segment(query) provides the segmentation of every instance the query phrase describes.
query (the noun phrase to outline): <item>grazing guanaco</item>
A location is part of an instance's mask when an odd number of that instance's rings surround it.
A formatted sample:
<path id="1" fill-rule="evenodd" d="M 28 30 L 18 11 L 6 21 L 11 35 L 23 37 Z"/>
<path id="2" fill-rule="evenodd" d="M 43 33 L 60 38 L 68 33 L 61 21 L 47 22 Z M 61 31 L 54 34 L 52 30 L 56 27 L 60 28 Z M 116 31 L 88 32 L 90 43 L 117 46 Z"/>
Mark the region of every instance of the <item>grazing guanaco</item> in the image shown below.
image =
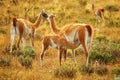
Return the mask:
<path id="1" fill-rule="evenodd" d="M 92 3 L 91 5 L 92 9 L 98 23 L 100 20 L 104 21 L 104 10 L 105 9 L 101 8 L 96 9 L 94 4 Z"/>
<path id="2" fill-rule="evenodd" d="M 23 47 L 24 47 L 26 42 L 25 41 L 25 40 L 30 38 L 31 47 L 32 46 L 34 46 L 34 36 L 36 29 L 37 27 L 38 29 L 40 22 L 41 24 L 42 19 L 43 19 L 48 16 L 43 12 L 45 11 L 42 10 L 39 15 L 35 22 L 33 23 L 25 19 L 21 19 L 13 18 L 13 20 L 11 28 L 11 35 L 10 48 L 10 52 L 12 52 L 12 48 L 15 36 L 18 36 L 19 38 L 17 44 L 17 48 L 19 48 L 19 45 L 22 38 L 23 43 Z"/>
<path id="3" fill-rule="evenodd" d="M 77 47 L 73 47 L 71 48 L 69 46 L 65 47 L 65 49 L 69 48 L 70 49 L 72 49 L 73 54 L 75 55 L 75 51 L 73 50 L 80 46 L 81 43 L 83 47 L 86 55 L 87 60 L 86 62 L 86 66 L 88 66 L 89 59 L 89 55 L 90 45 L 92 41 L 93 34 L 93 30 L 91 26 L 87 24 L 80 24 L 76 23 L 74 24 L 70 24 L 65 26 L 61 29 L 57 28 L 54 21 L 54 16 L 55 15 L 51 14 L 49 15 L 48 16 L 48 20 L 50 24 L 52 31 L 57 35 L 61 37 L 65 40 L 67 41 L 65 41 L 68 45 L 68 43 L 73 45 L 74 43 L 74 46 L 77 45 Z M 43 51 L 42 49 L 41 58 L 43 62 L 44 51 L 45 53 L 44 49 L 45 51 L 44 47 L 45 48 L 43 45 Z M 60 46 L 59 52 L 62 52 L 62 50 Z M 65 45 L 61 43 L 62 47 L 62 49 Z M 63 53 L 58 53 L 61 55 Z M 74 60 L 75 62 L 75 57 L 74 55 Z M 60 55 L 60 60 L 61 60 L 61 56 Z"/>

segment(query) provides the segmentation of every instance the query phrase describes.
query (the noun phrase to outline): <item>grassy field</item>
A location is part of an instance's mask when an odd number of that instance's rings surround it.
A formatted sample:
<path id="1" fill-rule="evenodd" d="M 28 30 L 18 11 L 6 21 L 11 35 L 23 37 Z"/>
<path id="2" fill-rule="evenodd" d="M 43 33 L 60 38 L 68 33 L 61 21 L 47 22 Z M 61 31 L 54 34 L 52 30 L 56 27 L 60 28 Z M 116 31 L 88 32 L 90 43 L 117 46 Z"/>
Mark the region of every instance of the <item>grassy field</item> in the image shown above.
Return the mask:
<path id="1" fill-rule="evenodd" d="M 4 52 L 6 46 L 8 46 L 10 42 L 10 30 L 12 17 L 16 16 L 18 18 L 25 18 L 33 22 L 35 21 L 37 16 L 41 11 L 44 8 L 47 13 L 51 13 L 56 15 L 55 20 L 57 27 L 62 28 L 64 25 L 72 23 L 84 23 L 92 25 L 95 31 L 94 35 L 93 44 L 92 46 L 98 43 L 94 41 L 97 37 L 101 36 L 105 36 L 109 41 L 114 41 L 118 46 L 120 43 L 120 4 L 120 0 L 70 0 L 15 0 L 19 2 L 15 3 L 9 0 L 0 0 L 0 58 L 3 57 L 9 59 L 10 59 L 10 66 L 0 66 L 0 80 L 114 80 L 114 75 L 112 74 L 112 70 L 115 66 L 119 66 L 120 68 L 120 61 L 119 61 L 115 63 L 109 63 L 104 65 L 108 68 L 108 73 L 105 75 L 99 76 L 101 75 L 96 74 L 95 72 L 90 75 L 86 74 L 82 74 L 78 69 L 76 74 L 77 75 L 73 78 L 55 77 L 54 72 L 55 70 L 60 67 L 59 64 L 58 51 L 55 49 L 51 48 L 47 51 L 45 55 L 44 66 L 40 66 L 40 54 L 42 46 L 41 44 L 42 42 L 42 38 L 46 35 L 53 33 L 48 22 L 44 21 L 39 27 L 36 32 L 37 36 L 35 38 L 35 46 L 36 56 L 32 63 L 32 67 L 27 69 L 20 64 L 18 60 L 18 57 L 12 55 L 8 52 Z M 90 3 L 94 3 L 97 9 L 98 8 L 104 8 L 105 10 L 105 22 L 103 23 L 101 22 L 97 24 L 96 23 L 95 17 L 90 8 L 88 4 Z M 77 48 L 78 54 L 76 57 L 77 63 L 77 68 L 80 68 L 81 65 L 85 64 L 85 55 L 83 51 L 79 51 Z M 71 52 L 69 49 L 66 63 L 73 63 L 72 58 Z M 63 60 L 62 62 L 63 66 L 65 63 Z M 110 8 L 112 5 L 112 9 Z M 99 46 L 99 44 L 95 46 Z"/>

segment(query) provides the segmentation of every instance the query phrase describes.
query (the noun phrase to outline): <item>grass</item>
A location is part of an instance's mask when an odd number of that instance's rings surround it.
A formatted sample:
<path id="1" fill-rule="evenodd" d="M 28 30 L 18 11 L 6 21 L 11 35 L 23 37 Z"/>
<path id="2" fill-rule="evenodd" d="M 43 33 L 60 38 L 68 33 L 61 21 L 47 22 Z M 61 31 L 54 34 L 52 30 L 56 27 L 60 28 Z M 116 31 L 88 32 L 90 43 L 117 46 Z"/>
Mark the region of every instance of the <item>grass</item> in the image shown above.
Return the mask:
<path id="1" fill-rule="evenodd" d="M 94 69 L 91 65 L 87 66 L 83 65 L 79 67 L 81 68 L 79 69 L 82 74 L 85 75 L 85 74 L 92 75 L 90 74 L 94 73 Z"/>
<path id="2" fill-rule="evenodd" d="M 32 5 L 34 7 L 30 9 L 27 14 L 27 19 L 28 19 L 34 22 L 34 21 L 36 17 L 40 12 L 43 8 L 48 13 L 52 13 L 56 15 L 55 20 L 57 27 L 61 28 L 66 24 L 72 23 L 74 22 L 91 24 L 93 27 L 98 29 L 100 31 L 95 32 L 93 42 L 95 39 L 95 38 L 100 36 L 103 35 L 110 41 L 114 41 L 117 45 L 120 44 L 120 38 L 119 34 L 120 34 L 119 20 L 120 14 L 119 16 L 120 10 L 114 12 L 114 11 L 110 14 L 112 15 L 111 18 L 113 20 L 109 21 L 109 11 L 105 10 L 105 25 L 103 25 L 100 23 L 96 25 L 95 24 L 95 19 L 94 15 L 90 12 L 87 13 L 85 9 L 84 9 L 86 4 L 89 3 L 91 3 L 87 0 L 37 0 L 39 1 L 34 0 L 30 0 L 30 3 L 24 0 L 20 1 L 19 0 L 17 5 L 16 5 L 7 0 L 3 0 L 3 4 L 4 2 L 5 4 L 0 5 L 0 11 L 1 9 L 0 16 L 0 57 L 8 57 L 6 58 L 10 59 L 10 66 L 8 67 L 0 67 L 0 80 L 8 80 L 6 79 L 13 80 L 59 80 L 62 78 L 56 78 L 54 75 L 54 70 L 59 68 L 59 63 L 58 54 L 57 50 L 51 48 L 46 52 L 44 60 L 44 64 L 43 68 L 40 64 L 40 54 L 42 46 L 41 44 L 42 38 L 42 37 L 51 33 L 52 32 L 50 28 L 50 26 L 47 21 L 45 21 L 42 23 L 41 24 L 37 31 L 37 34 L 35 38 L 35 48 L 36 54 L 35 59 L 32 60 L 32 68 L 29 68 L 27 69 L 21 65 L 19 61 L 17 56 L 14 56 L 8 53 L 9 52 L 4 52 L 4 48 L 10 43 L 10 27 L 9 18 L 7 17 L 13 18 L 11 17 L 15 16 L 18 18 L 24 18 L 25 14 L 25 8 L 29 9 Z M 112 80 L 111 72 L 114 67 L 115 64 L 108 64 L 106 65 L 109 71 L 106 75 L 101 76 L 96 73 L 92 73 L 91 75 L 82 75 L 82 73 L 77 71 L 76 78 L 73 79 L 76 80 Z M 106 6 L 108 7 L 107 9 L 111 8 L 109 6 L 113 5 L 114 9 L 116 8 L 119 9 L 120 5 L 119 6 L 120 1 L 118 0 L 109 0 L 111 1 L 106 0 L 102 1 L 103 0 L 95 0 L 97 1 L 92 0 L 97 8 L 101 7 L 105 8 Z M 78 48 L 76 51 L 78 55 L 76 55 L 77 65 L 78 66 L 84 65 L 85 63 L 85 57 L 80 47 L 80 51 Z M 67 57 L 67 62 L 71 63 L 73 62 L 71 56 L 70 52 Z M 105 45 L 105 43 L 97 44 L 97 42 L 93 43 L 93 44 L 97 46 L 101 45 Z M 64 78 L 64 76 L 62 79 L 68 80 L 71 78 Z M 7 12 L 8 8 L 11 12 L 8 14 Z M 103 37 L 102 37 L 98 40 L 102 40 L 105 38 Z M 29 45 L 29 41 L 27 41 L 27 45 Z M 62 67 L 64 63 L 64 61 L 63 60 L 62 63 Z M 6 21 L 8 21 L 7 25 L 6 22 Z M 111 21 L 112 21 L 113 24 L 111 24 Z M 67 67 L 69 67 L 68 64 Z M 16 42 L 17 38 L 15 41 Z"/>
<path id="3" fill-rule="evenodd" d="M 108 70 L 107 67 L 102 65 L 102 66 L 97 67 L 96 71 L 96 75 L 97 74 L 101 76 L 106 75 L 108 74 Z"/>
<path id="4" fill-rule="evenodd" d="M 112 73 L 112 74 L 118 77 L 119 75 L 120 77 L 120 66 L 115 66 L 114 68 L 113 66 Z"/>
<path id="5" fill-rule="evenodd" d="M 0 57 L 0 67 L 3 67 L 10 66 L 10 59 L 4 57 Z"/>
<path id="6" fill-rule="evenodd" d="M 55 77 L 59 77 L 68 78 L 75 78 L 77 74 L 78 69 L 76 68 L 78 67 L 71 63 L 67 63 L 61 66 L 61 67 L 54 70 L 54 73 Z"/>

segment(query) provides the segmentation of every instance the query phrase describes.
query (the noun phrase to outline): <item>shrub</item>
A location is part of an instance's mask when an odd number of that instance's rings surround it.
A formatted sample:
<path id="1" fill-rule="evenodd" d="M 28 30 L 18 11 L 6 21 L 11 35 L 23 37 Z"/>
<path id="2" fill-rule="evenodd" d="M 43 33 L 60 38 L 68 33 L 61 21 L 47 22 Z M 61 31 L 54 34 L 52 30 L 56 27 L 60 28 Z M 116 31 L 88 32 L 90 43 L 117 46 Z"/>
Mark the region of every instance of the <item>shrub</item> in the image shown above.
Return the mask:
<path id="1" fill-rule="evenodd" d="M 23 54 L 20 50 L 13 50 L 11 54 L 15 56 L 19 56 Z"/>
<path id="2" fill-rule="evenodd" d="M 81 70 L 79 71 L 83 74 L 89 74 L 89 75 L 94 72 L 94 68 L 90 65 L 88 66 L 82 65 L 79 70 Z"/>
<path id="3" fill-rule="evenodd" d="M 54 70 L 54 75 L 57 77 L 72 78 L 75 78 L 77 73 L 77 67 L 75 65 L 68 63 L 70 64 L 65 64 L 58 68 Z"/>
<path id="4" fill-rule="evenodd" d="M 79 0 L 77 1 L 81 4 L 79 5 L 85 6 L 87 4 L 87 0 Z"/>
<path id="5" fill-rule="evenodd" d="M 92 47 L 90 57 L 90 61 L 97 61 L 102 64 L 107 64 L 112 62 L 112 63 L 120 61 L 120 57 L 119 59 L 120 55 L 120 45 L 111 41 L 110 41 L 104 37 L 97 37 L 95 41 L 93 42 L 96 43 L 92 45 Z"/>
<path id="6" fill-rule="evenodd" d="M 115 42 L 110 42 L 109 45 L 111 46 L 109 50 L 109 51 L 112 56 L 110 57 L 112 57 L 112 61 L 113 63 L 118 62 L 120 61 L 120 44 L 116 44 Z"/>
<path id="7" fill-rule="evenodd" d="M 117 5 L 108 5 L 104 7 L 106 8 L 105 9 L 109 11 L 119 11 L 119 6 Z"/>
<path id="8" fill-rule="evenodd" d="M 29 68 L 32 67 L 32 58 L 28 56 L 26 57 L 25 57 L 21 55 L 19 57 L 19 61 L 23 67 L 24 66 L 25 68 Z"/>
<path id="9" fill-rule="evenodd" d="M 120 76 L 120 66 L 117 66 L 112 69 L 112 74 L 114 74 L 116 76 Z"/>
<path id="10" fill-rule="evenodd" d="M 110 52 L 108 48 L 107 47 L 109 46 L 104 43 L 101 43 L 96 45 L 92 48 L 90 56 L 90 61 L 97 61 L 101 64 L 104 63 L 102 64 L 106 64 L 112 61 L 112 54 L 108 53 Z M 99 45 L 99 46 L 98 47 L 98 45 Z"/>
<path id="11" fill-rule="evenodd" d="M 35 58 L 36 54 L 35 50 L 30 46 L 26 46 L 23 50 L 22 48 L 22 54 L 24 57 L 28 56 L 34 58 Z"/>
<path id="12" fill-rule="evenodd" d="M 10 66 L 10 59 L 2 57 L 0 59 L 0 67 Z"/>
<path id="13" fill-rule="evenodd" d="M 100 42 L 104 41 L 105 42 L 109 40 L 104 36 L 99 36 L 95 38 L 97 39 L 96 40 Z"/>
<path id="14" fill-rule="evenodd" d="M 114 25 L 117 27 L 120 27 L 120 18 L 116 18 L 114 21 Z"/>
<path id="15" fill-rule="evenodd" d="M 98 66 L 95 72 L 99 75 L 101 75 L 102 76 L 107 74 L 108 72 L 108 70 L 106 66 Z"/>
<path id="16" fill-rule="evenodd" d="M 6 30 L 2 29 L 0 29 L 0 33 L 5 34 L 7 33 Z"/>
<path id="17" fill-rule="evenodd" d="M 111 26 L 109 27 L 113 26 L 116 27 L 120 27 L 120 18 L 110 18 L 112 19 L 107 19 L 106 24 L 106 26 Z"/>
<path id="18" fill-rule="evenodd" d="M 103 53 L 99 52 L 96 50 L 95 50 L 91 53 L 90 58 L 90 60 L 95 61 L 97 60 L 100 64 L 106 64 L 112 61 L 112 55 L 108 53 L 104 52 Z"/>
<path id="19" fill-rule="evenodd" d="M 108 5 L 104 8 L 109 11 L 109 17 L 106 22 L 106 26 L 114 26 L 119 27 L 120 25 L 120 24 L 119 21 L 120 23 L 119 19 L 113 19 L 112 16 L 112 12 L 115 11 L 119 11 L 119 6 L 117 5 Z"/>
<path id="20" fill-rule="evenodd" d="M 9 44 L 5 47 L 4 51 L 6 52 L 9 52 L 10 50 L 10 44 Z M 17 50 L 17 48 L 15 44 L 12 46 L 12 50 L 14 50 L 12 51 Z"/>
<path id="21" fill-rule="evenodd" d="M 30 46 L 26 46 L 25 48 L 21 50 L 21 55 L 19 57 L 19 61 L 21 64 L 23 66 L 27 68 L 33 67 L 32 66 L 32 59 L 34 59 L 36 55 L 36 53 L 34 49 Z"/>

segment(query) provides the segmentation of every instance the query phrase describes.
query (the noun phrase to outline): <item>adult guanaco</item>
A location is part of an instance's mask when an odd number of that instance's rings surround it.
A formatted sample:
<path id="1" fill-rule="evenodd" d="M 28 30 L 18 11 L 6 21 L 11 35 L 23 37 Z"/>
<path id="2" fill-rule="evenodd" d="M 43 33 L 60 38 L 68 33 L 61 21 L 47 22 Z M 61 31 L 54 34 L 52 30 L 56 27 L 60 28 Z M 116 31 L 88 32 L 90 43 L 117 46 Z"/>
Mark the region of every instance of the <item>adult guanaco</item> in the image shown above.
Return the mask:
<path id="1" fill-rule="evenodd" d="M 34 35 L 37 27 L 38 29 L 39 25 L 42 21 L 42 19 L 46 18 L 47 16 L 44 12 L 44 10 L 42 10 L 34 23 L 31 22 L 25 19 L 18 19 L 14 17 L 12 22 L 11 31 L 11 35 L 10 48 L 10 52 L 12 52 L 12 48 L 15 36 L 18 36 L 19 38 L 17 44 L 17 48 L 19 48 L 19 45 L 22 38 L 23 44 L 23 48 L 25 45 L 26 41 L 25 40 L 30 38 L 31 47 L 32 46 L 34 46 Z"/>
<path id="2" fill-rule="evenodd" d="M 55 16 L 53 14 L 49 14 L 51 15 L 48 15 L 48 20 L 50 24 L 52 30 L 55 34 L 59 36 L 65 40 L 66 44 L 71 44 L 73 45 L 74 43 L 74 46 L 77 45 L 77 47 L 73 47 L 71 48 L 68 46 L 66 46 L 62 43 L 61 42 L 62 47 L 61 48 L 65 46 L 65 49 L 64 47 L 65 51 L 67 48 L 72 49 L 73 54 L 75 55 L 75 53 L 74 49 L 75 49 L 80 46 L 80 43 L 83 47 L 86 55 L 87 60 L 86 61 L 86 66 L 88 66 L 89 59 L 89 55 L 90 45 L 92 41 L 93 34 L 93 30 L 91 25 L 85 24 L 81 24 L 77 23 L 66 25 L 61 29 L 57 28 L 55 24 L 54 19 Z M 46 50 L 44 46 L 47 46 L 45 45 L 44 45 L 41 53 L 41 60 L 43 61 L 44 52 L 46 52 L 43 50 Z M 59 49 L 59 52 L 62 52 L 62 49 Z M 53 43 L 55 43 L 53 39 L 52 42 Z M 63 53 L 59 53 L 60 55 Z M 42 43 L 44 44 L 44 42 Z M 75 59 L 74 60 L 75 62 Z"/>
<path id="3" fill-rule="evenodd" d="M 104 21 L 104 9 L 102 8 L 98 8 L 98 9 L 94 7 L 96 6 L 92 3 L 91 5 L 92 9 L 98 23 L 101 19 L 101 21 Z"/>

